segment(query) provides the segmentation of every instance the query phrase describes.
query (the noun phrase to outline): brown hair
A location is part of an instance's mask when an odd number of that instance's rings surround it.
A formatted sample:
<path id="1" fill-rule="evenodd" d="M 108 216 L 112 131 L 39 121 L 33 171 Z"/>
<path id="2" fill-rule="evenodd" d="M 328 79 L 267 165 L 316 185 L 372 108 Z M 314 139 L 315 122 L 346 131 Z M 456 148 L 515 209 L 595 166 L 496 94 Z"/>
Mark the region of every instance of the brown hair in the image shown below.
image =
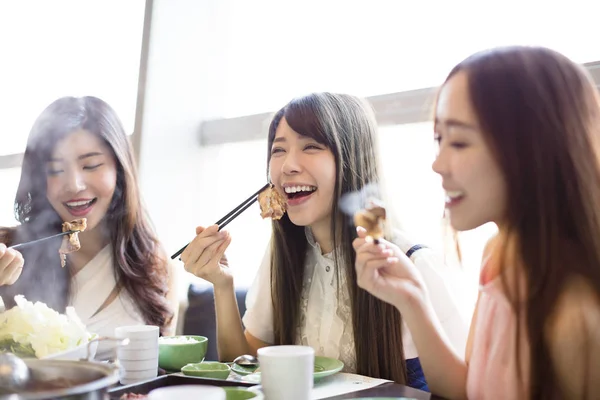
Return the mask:
<path id="1" fill-rule="evenodd" d="M 342 273 L 346 275 L 347 287 L 339 290 L 349 290 L 352 312 L 352 322 L 357 362 L 357 373 L 380 378 L 390 379 L 400 383 L 406 383 L 406 371 L 401 330 L 402 324 L 401 315 L 395 307 L 381 301 L 358 287 L 356 283 L 355 258 L 352 242 L 357 233 L 351 219 L 344 216 L 339 208 L 339 200 L 343 194 L 359 191 L 368 184 L 377 184 L 379 180 L 376 151 L 377 124 L 371 107 L 361 99 L 349 95 L 326 93 L 315 93 L 291 101 L 274 116 L 269 129 L 268 142 L 268 162 L 270 162 L 271 148 L 279 122 L 284 117 L 291 128 L 299 134 L 311 137 L 328 147 L 334 153 L 337 171 L 332 214 L 332 232 L 335 264 L 339 283 Z M 271 243 L 271 262 L 272 294 L 274 311 L 273 322 L 276 344 L 294 344 L 300 317 L 300 302 L 307 245 L 304 227 L 294 225 L 286 214 L 280 221 L 273 221 L 273 231 Z"/>
<path id="2" fill-rule="evenodd" d="M 80 130 L 85 130 L 101 138 L 111 150 L 117 165 L 117 179 L 115 192 L 105 218 L 112 249 L 116 282 L 129 293 L 139 306 L 139 310 L 147 323 L 166 328 L 174 315 L 166 299 L 168 276 L 166 256 L 155 235 L 142 205 L 137 183 L 137 175 L 132 148 L 122 125 L 115 111 L 106 102 L 94 97 L 63 97 L 50 104 L 36 120 L 30 133 L 23 161 L 20 181 L 15 200 L 15 217 L 21 225 L 13 229 L 4 229 L 0 233 L 0 240 L 10 243 L 28 241 L 61 231 L 62 221 L 46 198 L 46 165 L 57 142 L 71 133 Z M 39 300 L 58 310 L 65 310 L 70 293 L 70 276 L 67 268 L 61 268 L 58 253 L 59 239 L 45 245 L 39 245 L 23 250 L 25 262 L 22 275 L 14 285 L 0 288 L 0 292 L 10 306 L 14 294 L 23 294 L 30 300 Z"/>
<path id="3" fill-rule="evenodd" d="M 450 73 L 447 80 L 462 71 L 467 73 L 470 97 L 483 134 L 506 178 L 507 190 L 507 214 L 501 232 L 500 260 L 516 260 L 519 268 L 516 277 L 502 273 L 504 287 L 520 320 L 524 316 L 525 329 L 530 347 L 531 369 L 524 372 L 530 375 L 530 393 L 532 398 L 554 398 L 558 390 L 544 329 L 569 278 L 582 277 L 600 294 L 600 142 L 600 102 L 596 88 L 585 69 L 555 51 L 538 47 L 506 47 L 478 53 L 458 64 Z M 519 301 L 524 301 L 524 306 L 516 307 Z M 511 286 L 508 281 L 519 283 Z"/>

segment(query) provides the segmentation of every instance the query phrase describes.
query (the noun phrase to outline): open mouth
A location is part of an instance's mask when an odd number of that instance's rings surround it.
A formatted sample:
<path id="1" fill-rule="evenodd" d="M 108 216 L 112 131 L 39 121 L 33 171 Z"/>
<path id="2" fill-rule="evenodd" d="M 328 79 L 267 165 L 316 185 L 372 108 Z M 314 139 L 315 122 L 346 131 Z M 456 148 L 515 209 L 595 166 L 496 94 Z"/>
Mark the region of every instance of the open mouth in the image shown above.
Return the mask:
<path id="1" fill-rule="evenodd" d="M 83 200 L 71 201 L 64 203 L 64 204 L 68 210 L 75 212 L 82 212 L 87 210 L 93 206 L 97 201 L 97 197 L 93 199 L 87 200 Z"/>
<path id="2" fill-rule="evenodd" d="M 461 191 L 447 191 L 446 194 L 446 203 L 449 207 L 450 206 L 454 205 L 460 202 L 464 197 L 464 193 Z"/>
<path id="3" fill-rule="evenodd" d="M 317 190 L 317 186 L 290 186 L 284 188 L 285 193 L 288 200 L 297 200 L 311 195 Z"/>

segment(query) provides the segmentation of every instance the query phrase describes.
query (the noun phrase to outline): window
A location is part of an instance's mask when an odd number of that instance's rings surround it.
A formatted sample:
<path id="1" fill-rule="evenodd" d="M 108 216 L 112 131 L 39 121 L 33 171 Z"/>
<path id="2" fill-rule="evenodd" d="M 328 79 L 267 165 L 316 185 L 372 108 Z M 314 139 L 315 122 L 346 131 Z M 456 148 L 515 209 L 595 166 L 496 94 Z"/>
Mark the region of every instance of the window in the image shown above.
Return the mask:
<path id="1" fill-rule="evenodd" d="M 293 97 L 312 91 L 340 91 L 362 96 L 399 92 L 438 85 L 456 63 L 473 52 L 493 46 L 514 44 L 547 46 L 562 52 L 578 63 L 600 60 L 600 49 L 596 42 L 596 12 L 599 6 L 583 0 L 551 3 L 538 0 L 525 1 L 480 2 L 465 0 L 442 2 L 428 0 L 408 3 L 395 0 L 375 0 L 367 2 L 349 2 L 345 0 L 309 0 L 301 2 L 270 0 L 247 1 L 228 0 L 221 27 L 226 38 L 225 61 L 223 67 L 226 103 L 223 116 L 231 117 L 275 110 Z"/>
<path id="2" fill-rule="evenodd" d="M 0 2 L 0 35 L 3 39 L 1 47 L 3 61 L 0 67 L 0 109 L 5 110 L 0 116 L 1 136 L 0 155 L 20 153 L 24 151 L 27 136 L 35 119 L 48 104 L 60 97 L 70 95 L 93 95 L 101 98 L 114 107 L 122 120 L 127 131 L 133 132 L 144 17 L 145 0 L 118 1 L 65 0 L 49 1 Z"/>

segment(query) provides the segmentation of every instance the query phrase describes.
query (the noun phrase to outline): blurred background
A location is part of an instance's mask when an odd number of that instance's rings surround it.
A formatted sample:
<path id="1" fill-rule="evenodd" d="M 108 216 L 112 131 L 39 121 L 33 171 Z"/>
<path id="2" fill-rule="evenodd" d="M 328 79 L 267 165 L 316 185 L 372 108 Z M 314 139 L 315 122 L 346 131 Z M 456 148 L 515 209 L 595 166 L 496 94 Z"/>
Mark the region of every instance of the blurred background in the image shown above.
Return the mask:
<path id="1" fill-rule="evenodd" d="M 389 201 L 404 229 L 423 242 L 443 251 L 442 228 L 443 195 L 438 178 L 430 169 L 435 154 L 430 113 L 436 86 L 440 85 L 452 66 L 473 52 L 498 45 L 543 45 L 557 50 L 586 66 L 600 84 L 600 48 L 597 37 L 597 17 L 600 4 L 579 0 L 549 2 L 532 0 L 434 1 L 263 0 L 23 0 L 18 2 L 0 0 L 0 183 L 0 226 L 16 225 L 12 210 L 26 138 L 35 118 L 52 100 L 65 95 L 95 95 L 115 107 L 131 137 L 138 157 L 141 188 L 149 213 L 169 255 L 193 238 L 196 225 L 210 225 L 266 182 L 266 133 L 270 115 L 293 97 L 314 91 L 336 91 L 367 97 L 375 108 L 380 126 L 380 147 Z M 238 287 L 247 287 L 254 278 L 270 234 L 270 222 L 261 220 L 257 204 L 228 226 L 234 239 L 227 253 Z M 462 265 L 448 259 L 447 278 L 466 317 L 471 314 L 475 299 L 482 246 L 496 228 L 485 226 L 461 235 Z M 180 297 L 185 305 L 189 283 L 203 284 L 180 269 Z"/>

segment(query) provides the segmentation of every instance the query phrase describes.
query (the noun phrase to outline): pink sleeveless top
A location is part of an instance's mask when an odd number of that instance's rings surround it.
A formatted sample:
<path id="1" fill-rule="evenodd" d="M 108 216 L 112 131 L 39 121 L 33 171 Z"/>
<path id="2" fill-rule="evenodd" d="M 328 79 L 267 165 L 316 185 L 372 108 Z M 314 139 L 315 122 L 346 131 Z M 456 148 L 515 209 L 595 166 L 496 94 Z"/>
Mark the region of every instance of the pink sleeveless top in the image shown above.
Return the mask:
<path id="1" fill-rule="evenodd" d="M 501 277 L 488 277 L 484 266 L 481 277 L 480 293 L 472 338 L 470 359 L 468 361 L 467 388 L 467 397 L 471 400 L 518 399 L 528 399 L 529 348 L 524 326 L 525 318 L 522 317 L 520 340 L 520 374 L 523 379 L 518 378 L 516 344 L 517 318 L 508 300 L 503 291 Z"/>

